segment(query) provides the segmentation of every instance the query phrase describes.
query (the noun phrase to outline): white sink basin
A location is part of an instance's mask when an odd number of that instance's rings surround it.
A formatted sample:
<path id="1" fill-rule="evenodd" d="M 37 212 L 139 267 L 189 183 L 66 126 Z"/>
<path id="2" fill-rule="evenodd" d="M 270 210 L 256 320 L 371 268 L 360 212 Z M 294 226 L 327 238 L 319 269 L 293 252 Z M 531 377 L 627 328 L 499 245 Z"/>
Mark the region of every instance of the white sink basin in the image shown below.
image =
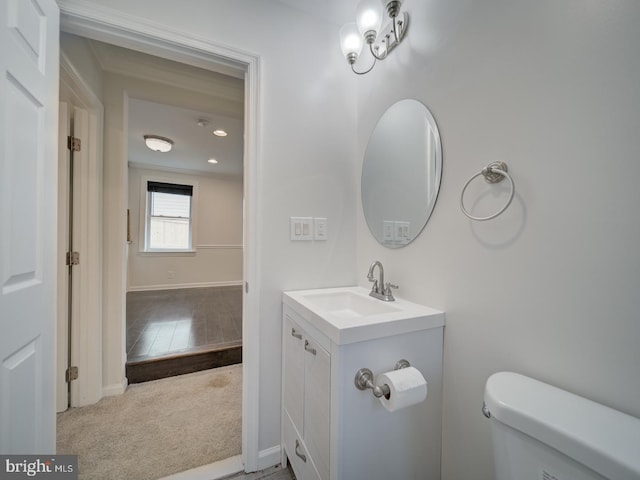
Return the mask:
<path id="1" fill-rule="evenodd" d="M 361 287 L 341 287 L 333 288 L 283 292 L 283 303 L 292 309 L 337 345 L 357 342 L 431 328 L 444 327 L 444 312 L 396 298 L 394 302 L 386 302 L 369 296 L 369 291 Z"/>
<path id="2" fill-rule="evenodd" d="M 354 318 L 393 312 L 397 312 L 398 308 L 393 307 L 391 302 L 387 303 L 373 298 L 369 296 L 366 297 L 351 291 L 338 290 L 333 292 L 313 292 L 301 295 L 310 305 L 319 310 L 325 311 L 333 315 L 344 318 Z"/>

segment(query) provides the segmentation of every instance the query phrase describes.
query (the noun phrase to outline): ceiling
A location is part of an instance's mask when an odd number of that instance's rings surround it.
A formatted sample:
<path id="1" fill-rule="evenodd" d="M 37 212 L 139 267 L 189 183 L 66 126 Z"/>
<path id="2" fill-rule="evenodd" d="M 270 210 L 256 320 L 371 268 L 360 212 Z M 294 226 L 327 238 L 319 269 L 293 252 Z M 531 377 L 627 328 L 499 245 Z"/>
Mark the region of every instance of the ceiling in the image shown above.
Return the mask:
<path id="1" fill-rule="evenodd" d="M 244 83 L 243 79 L 92 40 L 87 41 L 103 71 L 127 77 L 129 82 L 137 86 L 138 98 L 131 94 L 128 101 L 128 156 L 130 166 L 209 175 L 243 175 Z M 172 150 L 166 153 L 155 152 L 145 146 L 143 135 L 156 135 L 169 138 L 174 142 Z M 213 129 L 224 129 L 228 134 L 225 138 L 213 135 Z M 210 158 L 218 160 L 217 164 L 207 163 Z"/>
<path id="2" fill-rule="evenodd" d="M 151 166 L 213 174 L 243 175 L 243 120 L 216 114 L 210 110 L 194 110 L 132 98 L 129 101 L 129 124 L 128 133 L 129 163 L 133 166 L 140 167 Z M 166 153 L 154 152 L 145 146 L 143 136 L 149 134 L 157 135 L 170 138 L 174 143 L 172 150 Z M 229 134 L 225 137 L 215 136 L 212 131 L 219 128 L 224 129 Z M 217 159 L 217 164 L 207 163 L 210 158 Z M 199 120 L 204 126 L 198 125 Z"/>

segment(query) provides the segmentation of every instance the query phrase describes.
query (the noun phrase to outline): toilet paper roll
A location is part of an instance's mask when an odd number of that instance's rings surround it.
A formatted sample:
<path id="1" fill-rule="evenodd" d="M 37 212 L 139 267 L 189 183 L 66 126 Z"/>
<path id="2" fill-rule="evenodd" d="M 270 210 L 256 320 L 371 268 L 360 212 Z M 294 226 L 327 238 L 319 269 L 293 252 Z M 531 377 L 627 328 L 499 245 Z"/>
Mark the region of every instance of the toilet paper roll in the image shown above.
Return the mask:
<path id="1" fill-rule="evenodd" d="M 414 367 L 409 367 L 380 374 L 376 380 L 376 384 L 381 386 L 385 384 L 389 386 L 390 394 L 388 400 L 384 395 L 380 399 L 381 403 L 388 411 L 392 412 L 421 402 L 425 400 L 427 395 L 427 382 L 419 370 Z"/>

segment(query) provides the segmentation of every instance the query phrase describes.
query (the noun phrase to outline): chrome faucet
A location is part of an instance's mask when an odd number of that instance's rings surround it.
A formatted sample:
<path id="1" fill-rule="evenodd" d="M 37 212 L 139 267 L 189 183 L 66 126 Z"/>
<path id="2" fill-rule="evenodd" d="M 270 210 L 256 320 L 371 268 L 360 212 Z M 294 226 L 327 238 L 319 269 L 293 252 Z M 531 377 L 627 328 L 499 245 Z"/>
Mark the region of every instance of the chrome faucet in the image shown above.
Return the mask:
<path id="1" fill-rule="evenodd" d="M 384 283 L 384 270 L 380 261 L 376 260 L 370 265 L 367 277 L 368 280 L 373 283 L 372 289 L 369 295 L 375 298 L 385 301 L 394 301 L 395 299 L 392 294 L 391 288 L 398 288 L 398 286 L 390 283 L 391 282 Z M 379 278 L 377 281 L 373 276 L 376 265 L 379 269 Z"/>

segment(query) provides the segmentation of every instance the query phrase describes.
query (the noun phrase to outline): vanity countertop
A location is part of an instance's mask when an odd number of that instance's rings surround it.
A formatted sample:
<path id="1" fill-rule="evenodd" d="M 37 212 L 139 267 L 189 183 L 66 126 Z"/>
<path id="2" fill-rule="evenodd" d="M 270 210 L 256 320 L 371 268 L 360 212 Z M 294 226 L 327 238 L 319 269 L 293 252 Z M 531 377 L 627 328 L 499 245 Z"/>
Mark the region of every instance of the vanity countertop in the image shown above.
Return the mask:
<path id="1" fill-rule="evenodd" d="M 444 312 L 398 298 L 392 302 L 387 302 L 370 297 L 368 290 L 362 287 L 354 286 L 352 287 L 342 287 L 292 291 L 283 292 L 283 303 L 292 309 L 337 345 L 347 344 L 444 326 L 445 318 Z"/>

